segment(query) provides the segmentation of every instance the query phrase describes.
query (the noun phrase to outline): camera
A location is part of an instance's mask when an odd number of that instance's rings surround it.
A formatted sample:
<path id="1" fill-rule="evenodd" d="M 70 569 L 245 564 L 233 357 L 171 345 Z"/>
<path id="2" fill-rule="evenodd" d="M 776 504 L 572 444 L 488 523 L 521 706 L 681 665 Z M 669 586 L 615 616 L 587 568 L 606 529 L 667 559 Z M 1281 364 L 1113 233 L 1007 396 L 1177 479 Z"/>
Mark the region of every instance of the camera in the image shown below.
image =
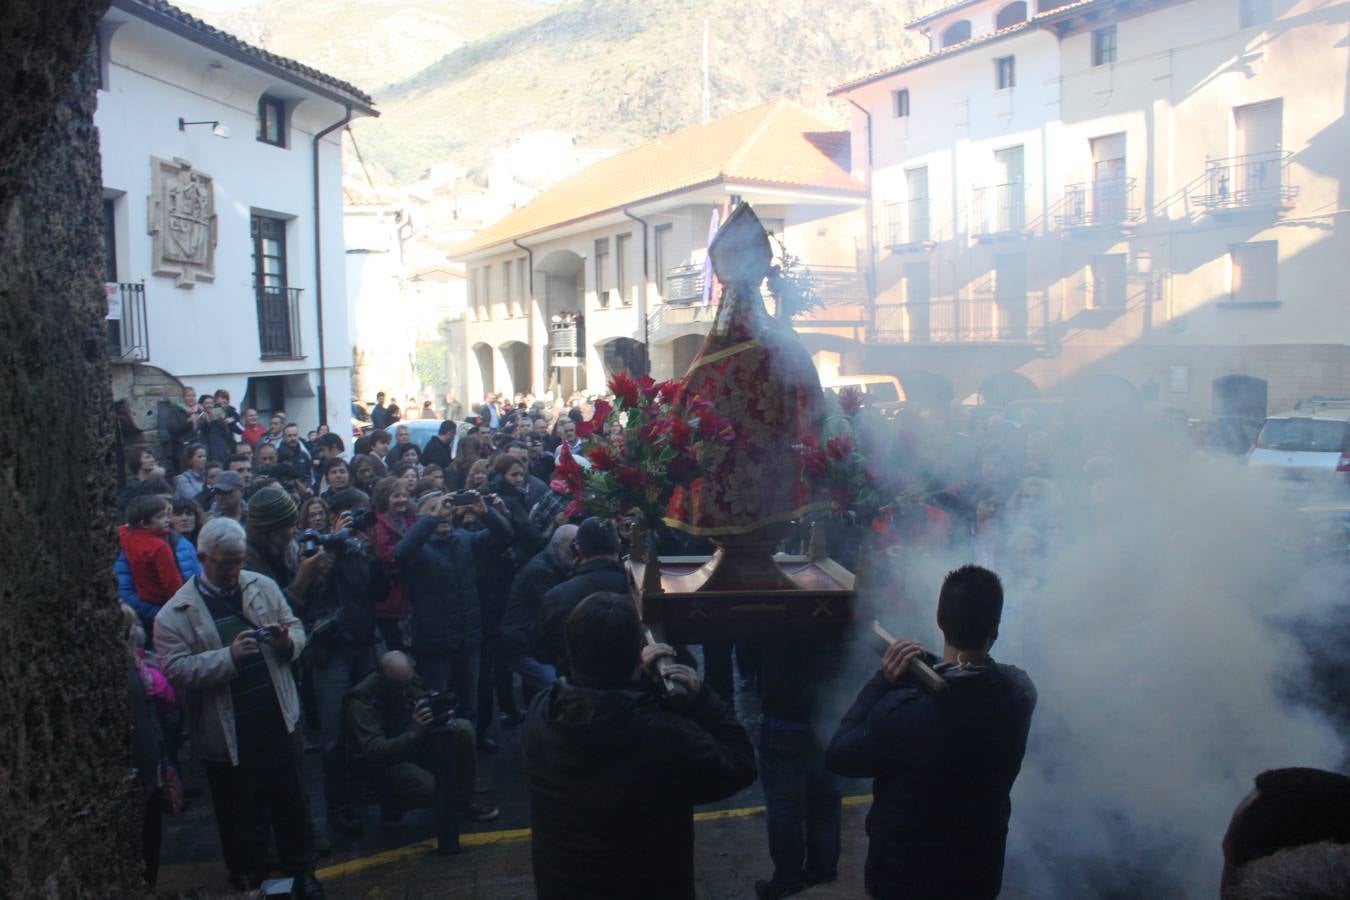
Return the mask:
<path id="1" fill-rule="evenodd" d="M 449 499 L 452 506 L 459 507 L 465 507 L 472 506 L 474 502 L 474 491 L 463 490 L 457 491 L 451 494 Z"/>
<path id="2" fill-rule="evenodd" d="M 259 627 L 261 628 L 256 628 L 251 632 L 251 636 L 260 643 L 270 643 L 272 639 L 271 633 L 268 629 Z"/>
<path id="3" fill-rule="evenodd" d="M 352 529 L 364 531 L 374 527 L 376 523 L 376 513 L 370 509 L 354 509 L 350 511 Z"/>
<path id="4" fill-rule="evenodd" d="M 452 692 L 431 690 L 424 693 L 418 702 L 424 705 L 431 711 L 434 724 L 440 724 L 448 723 L 453 716 L 457 706 L 457 696 Z"/>
<path id="5" fill-rule="evenodd" d="M 328 534 L 322 534 L 314 529 L 307 529 L 295 535 L 300 547 L 302 556 L 307 557 L 313 556 L 321 550 L 327 550 L 339 555 L 350 553 L 359 553 L 364 549 L 361 540 L 354 535 L 349 528 Z"/>

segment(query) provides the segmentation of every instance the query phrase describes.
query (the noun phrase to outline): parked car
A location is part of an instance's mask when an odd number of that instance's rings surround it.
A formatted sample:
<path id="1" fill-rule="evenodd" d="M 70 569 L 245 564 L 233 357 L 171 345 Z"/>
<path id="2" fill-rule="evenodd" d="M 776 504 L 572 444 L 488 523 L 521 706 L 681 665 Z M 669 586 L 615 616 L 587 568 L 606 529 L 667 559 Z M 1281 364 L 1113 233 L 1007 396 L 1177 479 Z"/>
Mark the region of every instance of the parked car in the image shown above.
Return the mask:
<path id="1" fill-rule="evenodd" d="M 1248 466 L 1292 479 L 1343 487 L 1350 482 L 1350 400 L 1318 400 L 1300 401 L 1293 411 L 1268 416 L 1247 458 Z"/>
<path id="2" fill-rule="evenodd" d="M 408 426 L 412 442 L 418 446 L 419 450 L 424 450 L 431 438 L 439 433 L 442 420 L 438 419 L 412 419 L 398 422 L 391 426 L 388 430 L 393 435 L 400 426 Z M 456 452 L 460 436 L 467 433 L 472 424 L 461 421 L 456 423 L 457 427 L 455 438 L 452 443 L 451 450 L 452 456 Z"/>
<path id="3" fill-rule="evenodd" d="M 888 418 L 893 418 L 903 408 L 906 398 L 902 385 L 896 376 L 882 375 L 842 375 L 822 380 L 822 387 L 825 393 L 836 399 L 842 391 L 848 388 L 855 388 L 862 396 L 864 406 L 878 412 Z"/>

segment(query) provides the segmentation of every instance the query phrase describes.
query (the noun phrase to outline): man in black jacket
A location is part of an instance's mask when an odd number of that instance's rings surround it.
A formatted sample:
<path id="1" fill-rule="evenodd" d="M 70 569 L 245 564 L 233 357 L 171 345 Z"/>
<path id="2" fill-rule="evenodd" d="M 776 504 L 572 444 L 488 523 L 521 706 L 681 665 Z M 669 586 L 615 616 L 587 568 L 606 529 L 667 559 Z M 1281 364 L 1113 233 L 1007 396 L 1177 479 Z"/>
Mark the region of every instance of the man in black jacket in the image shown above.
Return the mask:
<path id="1" fill-rule="evenodd" d="M 665 644 L 644 649 L 636 608 L 627 594 L 604 593 L 588 596 L 567 618 L 565 632 L 573 674 L 535 698 L 524 730 L 524 753 L 531 808 L 532 854 L 536 891 L 540 900 L 604 900 L 637 897 L 677 900 L 694 899 L 692 806 L 722 799 L 752 784 L 756 775 L 752 745 L 733 710 L 712 692 L 702 688 L 693 669 L 673 664 L 665 672 L 679 689 L 678 699 L 661 697 L 654 674 L 658 658 L 675 655 Z"/>
<path id="2" fill-rule="evenodd" d="M 565 636 L 565 625 L 567 618 L 582 600 L 594 593 L 603 592 L 627 593 L 628 587 L 627 574 L 619 559 L 620 545 L 618 535 L 611 524 L 597 517 L 591 517 L 580 523 L 573 545 L 575 559 L 572 577 L 544 595 L 534 633 L 534 657 L 540 661 L 554 666 L 558 674 L 568 674 L 568 651 Z"/>
<path id="3" fill-rule="evenodd" d="M 573 569 L 573 545 L 578 526 L 563 524 L 556 529 L 548 545 L 528 562 L 515 577 L 509 591 L 500 627 L 502 656 L 521 678 L 523 695 L 527 703 L 538 692 L 547 689 L 557 675 L 553 667 L 536 659 L 531 655 L 535 623 L 546 593 L 566 580 Z"/>
<path id="4" fill-rule="evenodd" d="M 998 634 L 1003 602 L 1002 586 L 994 572 L 969 564 L 949 573 L 941 589 L 936 620 L 945 638 L 941 661 L 913 641 L 897 641 L 884 652 L 881 668 L 860 694 L 826 750 L 826 766 L 840 776 L 874 778 L 874 801 L 867 818 L 869 849 L 865 869 L 865 885 L 869 896 L 884 898 L 939 896 L 992 900 L 1000 893 L 1012 787 L 1024 755 L 1037 692 L 1027 674 L 1016 667 L 995 663 L 988 653 Z M 903 679 L 914 659 L 925 656 L 941 675 L 948 689 L 936 696 Z"/>
<path id="5" fill-rule="evenodd" d="M 451 449 L 455 439 L 457 427 L 454 421 L 444 420 L 439 427 L 438 433 L 429 440 L 421 452 L 421 463 L 425 466 L 434 464 L 440 466 L 443 470 L 449 467 L 452 460 Z"/>

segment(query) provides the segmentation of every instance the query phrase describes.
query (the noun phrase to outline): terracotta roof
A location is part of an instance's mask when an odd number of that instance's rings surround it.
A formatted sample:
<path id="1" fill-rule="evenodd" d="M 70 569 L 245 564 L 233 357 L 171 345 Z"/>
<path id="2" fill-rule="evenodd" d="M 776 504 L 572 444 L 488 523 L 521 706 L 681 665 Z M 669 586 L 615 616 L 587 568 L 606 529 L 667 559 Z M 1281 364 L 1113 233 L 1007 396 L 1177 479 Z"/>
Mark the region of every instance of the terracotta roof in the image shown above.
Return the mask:
<path id="1" fill-rule="evenodd" d="M 716 121 L 695 126 L 599 161 L 566 178 L 456 248 L 454 255 L 464 255 L 572 222 L 692 188 L 724 182 L 818 189 L 852 195 L 866 194 L 866 186 L 849 175 L 849 133 L 829 129 L 826 124 L 787 100 L 780 99 Z"/>
<path id="2" fill-rule="evenodd" d="M 928 13 L 905 22 L 905 28 L 913 28 L 919 25 L 926 23 L 949 13 L 974 4 L 982 0 L 957 0 L 941 6 Z"/>
<path id="3" fill-rule="evenodd" d="M 866 84 L 924 65 L 937 59 L 956 54 L 981 45 L 999 40 L 1022 31 L 1037 28 L 1087 7 L 1105 5 L 1114 0 L 1076 0 L 1036 14 L 1026 21 L 974 37 L 967 41 L 907 59 L 892 67 L 861 76 L 836 86 L 828 92 L 828 96 L 835 96 Z M 948 12 L 966 4 L 966 0 L 938 10 L 934 15 Z"/>
<path id="4" fill-rule="evenodd" d="M 172 31 L 207 48 L 248 62 L 263 70 L 272 69 L 278 74 L 339 102 L 348 103 L 365 114 L 378 115 L 371 96 L 353 85 L 299 62 L 252 45 L 227 32 L 214 27 L 163 0 L 113 0 L 114 7 Z"/>

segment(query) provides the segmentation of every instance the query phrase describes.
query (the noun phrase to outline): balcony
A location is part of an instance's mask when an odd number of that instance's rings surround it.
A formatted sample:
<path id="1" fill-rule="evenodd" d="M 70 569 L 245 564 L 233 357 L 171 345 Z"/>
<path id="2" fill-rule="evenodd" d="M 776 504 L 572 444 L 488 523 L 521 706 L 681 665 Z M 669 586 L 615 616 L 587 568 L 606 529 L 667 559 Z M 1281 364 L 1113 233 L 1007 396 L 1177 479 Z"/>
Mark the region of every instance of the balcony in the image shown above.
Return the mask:
<path id="1" fill-rule="evenodd" d="M 1298 187 L 1290 185 L 1290 164 L 1293 153 L 1278 150 L 1258 154 L 1207 161 L 1203 183 L 1205 192 L 1196 201 L 1209 213 L 1219 215 L 1248 211 L 1270 210 L 1285 211 L 1291 208 L 1298 193 Z"/>
<path id="2" fill-rule="evenodd" d="M 300 300 L 301 288 L 263 287 L 257 289 L 257 310 L 260 345 L 260 355 L 263 360 L 300 359 L 304 357 L 301 341 L 300 312 Z"/>
<path id="3" fill-rule="evenodd" d="M 665 274 L 663 296 L 666 303 L 677 304 L 702 300 L 704 285 L 703 264 L 682 266 L 668 269 Z"/>
<path id="4" fill-rule="evenodd" d="M 977 188 L 974 192 L 971 207 L 971 234 L 979 240 L 994 240 L 1025 236 L 1026 229 L 1026 186 L 1023 181 Z"/>
<path id="5" fill-rule="evenodd" d="M 1066 186 L 1060 213 L 1054 217 L 1059 227 L 1067 229 L 1091 229 L 1106 228 L 1126 230 L 1138 222 L 1141 212 L 1134 204 L 1135 178 L 1112 178 Z"/>
<path id="6" fill-rule="evenodd" d="M 875 340 L 880 343 L 913 343 L 958 344 L 1044 342 L 1048 333 L 1048 309 L 1043 298 L 1030 296 L 1002 302 L 994 298 L 954 299 L 949 298 L 918 303 L 896 304 L 878 304 L 876 308 Z"/>
<path id="7" fill-rule="evenodd" d="M 144 283 L 109 283 L 106 287 L 109 304 L 109 313 L 107 321 L 108 350 L 110 359 L 113 363 L 146 362 L 149 358 L 148 322 L 146 310 L 145 287 Z"/>
<path id="8" fill-rule="evenodd" d="M 864 275 L 853 267 L 803 265 L 802 269 L 809 271 L 821 305 L 794 318 L 795 324 L 821 327 L 835 325 L 860 326 L 867 321 L 868 293 Z M 667 271 L 665 278 L 665 301 L 656 307 L 648 317 L 648 333 L 653 336 L 666 327 L 710 324 L 715 318 L 718 306 L 716 296 L 707 305 L 702 302 L 704 281 L 702 265 L 678 267 Z M 776 303 L 765 287 L 764 300 L 769 313 L 774 315 Z"/>
<path id="9" fill-rule="evenodd" d="M 892 249 L 908 249 L 921 248 L 930 249 L 933 245 L 930 226 L 930 200 L 925 197 L 903 202 L 890 203 L 886 205 L 887 236 L 886 245 Z"/>
<path id="10" fill-rule="evenodd" d="M 584 356 L 585 338 L 584 318 L 573 311 L 566 311 L 554 316 L 549 326 L 549 354 L 552 366 L 575 366 L 579 358 Z"/>

